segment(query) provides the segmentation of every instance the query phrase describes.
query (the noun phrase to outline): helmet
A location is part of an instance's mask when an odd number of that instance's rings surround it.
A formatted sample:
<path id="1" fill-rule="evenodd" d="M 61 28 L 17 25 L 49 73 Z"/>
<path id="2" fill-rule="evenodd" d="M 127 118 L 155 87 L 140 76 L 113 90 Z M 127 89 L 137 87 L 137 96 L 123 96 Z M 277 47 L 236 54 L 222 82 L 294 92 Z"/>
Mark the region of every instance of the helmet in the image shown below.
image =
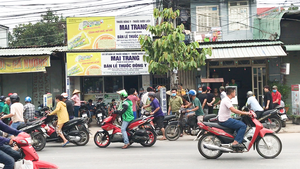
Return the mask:
<path id="1" fill-rule="evenodd" d="M 149 92 L 148 95 L 148 97 L 155 97 L 155 93 L 153 92 Z"/>
<path id="2" fill-rule="evenodd" d="M 66 93 L 62 93 L 61 96 L 63 96 L 66 100 L 68 98 L 68 94 Z"/>
<path id="3" fill-rule="evenodd" d="M 253 92 L 252 91 L 248 91 L 247 94 L 248 97 L 253 96 Z"/>
<path id="4" fill-rule="evenodd" d="M 10 98 L 10 99 L 12 103 L 19 102 L 20 100 L 19 96 L 15 93 L 11 95 Z"/>
<path id="5" fill-rule="evenodd" d="M 192 89 L 192 90 L 189 91 L 189 95 L 196 96 L 196 91 Z"/>
<path id="6" fill-rule="evenodd" d="M 25 102 L 31 102 L 32 99 L 28 96 L 25 98 Z"/>
<path id="7" fill-rule="evenodd" d="M 8 96 L 9 97 L 14 93 L 9 93 Z"/>
<path id="8" fill-rule="evenodd" d="M 6 97 L 4 96 L 0 96 L 0 102 L 4 102 Z"/>
<path id="9" fill-rule="evenodd" d="M 125 90 L 123 91 L 122 91 L 119 93 L 121 97 L 125 98 L 129 95 L 128 94 Z"/>

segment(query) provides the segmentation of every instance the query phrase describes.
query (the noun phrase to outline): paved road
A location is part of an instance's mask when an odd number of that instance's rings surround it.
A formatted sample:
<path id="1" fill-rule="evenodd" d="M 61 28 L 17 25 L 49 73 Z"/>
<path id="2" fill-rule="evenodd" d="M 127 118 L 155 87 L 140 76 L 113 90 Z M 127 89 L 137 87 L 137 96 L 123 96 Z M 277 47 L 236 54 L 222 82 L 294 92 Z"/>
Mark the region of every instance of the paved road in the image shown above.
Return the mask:
<path id="1" fill-rule="evenodd" d="M 126 169 L 143 168 L 147 169 L 162 168 L 182 169 L 183 168 L 196 169 L 200 168 L 209 169 L 225 169 L 229 168 L 234 169 L 254 169 L 267 168 L 277 169 L 281 168 L 290 169 L 294 169 L 299 168 L 300 151 L 300 146 L 299 142 L 300 138 L 300 133 L 290 133 L 286 134 L 279 134 L 283 144 L 283 149 L 280 155 L 275 159 L 267 160 L 259 156 L 257 152 L 252 150 L 248 153 L 238 154 L 223 154 L 218 160 L 207 160 L 200 155 L 197 148 L 197 142 L 191 140 L 195 137 L 186 136 L 174 142 L 166 141 L 158 141 L 153 147 L 145 148 L 138 144 L 134 144 L 128 149 L 122 150 L 123 143 L 113 143 L 108 147 L 104 149 L 96 147 L 92 138 L 86 146 L 80 147 L 71 144 L 64 148 L 60 147 L 60 143 L 47 143 L 45 149 L 38 153 L 41 159 L 58 165 L 60 169 L 77 169 L 105 168 L 118 169 L 122 168 Z"/>

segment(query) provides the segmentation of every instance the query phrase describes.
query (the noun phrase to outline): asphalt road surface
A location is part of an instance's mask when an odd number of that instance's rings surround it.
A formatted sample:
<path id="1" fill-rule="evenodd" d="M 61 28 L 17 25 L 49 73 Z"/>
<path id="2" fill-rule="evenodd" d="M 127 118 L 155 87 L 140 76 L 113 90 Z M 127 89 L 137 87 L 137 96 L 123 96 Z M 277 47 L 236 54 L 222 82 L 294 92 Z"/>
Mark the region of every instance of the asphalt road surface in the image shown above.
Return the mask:
<path id="1" fill-rule="evenodd" d="M 60 143 L 47 143 L 46 147 L 42 151 L 38 152 L 41 160 L 47 161 L 58 165 L 60 169 L 89 169 L 93 168 L 130 169 L 139 168 L 152 169 L 156 168 L 189 169 L 199 168 L 210 169 L 259 169 L 263 168 L 282 169 L 295 169 L 299 168 L 300 152 L 300 133 L 291 133 L 287 134 L 278 134 L 283 144 L 283 149 L 280 155 L 274 159 L 263 159 L 257 152 L 252 149 L 249 153 L 235 154 L 223 154 L 218 160 L 208 160 L 201 156 L 197 148 L 197 141 L 193 141 L 193 137 L 189 136 L 185 136 L 176 141 L 162 141 L 158 140 L 154 146 L 149 148 L 143 147 L 139 144 L 135 143 L 128 149 L 120 149 L 124 145 L 121 143 L 112 143 L 106 148 L 99 148 L 95 145 L 91 136 L 90 142 L 85 146 L 76 146 L 72 144 L 67 145 L 65 148 L 62 148 Z"/>

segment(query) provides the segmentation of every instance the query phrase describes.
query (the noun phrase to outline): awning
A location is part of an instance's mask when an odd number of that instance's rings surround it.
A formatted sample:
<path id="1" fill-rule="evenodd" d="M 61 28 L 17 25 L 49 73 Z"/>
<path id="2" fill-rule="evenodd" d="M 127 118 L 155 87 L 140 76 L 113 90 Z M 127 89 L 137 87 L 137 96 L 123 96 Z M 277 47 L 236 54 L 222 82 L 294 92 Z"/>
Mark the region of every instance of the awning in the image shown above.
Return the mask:
<path id="1" fill-rule="evenodd" d="M 58 46 L 56 47 L 48 47 L 30 48 L 0 48 L 0 56 L 25 56 L 42 55 L 50 55 L 54 52 L 62 52 L 67 50 L 67 47 L 65 46 Z"/>
<path id="2" fill-rule="evenodd" d="M 300 44 L 293 44 L 291 45 L 285 45 L 287 51 L 300 51 Z"/>
<path id="3" fill-rule="evenodd" d="M 201 83 L 220 83 L 224 82 L 224 79 L 222 78 L 201 78 Z"/>
<path id="4" fill-rule="evenodd" d="M 287 56 L 283 49 L 280 45 L 276 45 L 278 46 L 265 46 L 245 47 L 240 47 L 226 48 L 212 49 L 212 54 L 211 56 L 207 56 L 207 59 L 229 59 L 244 58 L 270 57 Z"/>

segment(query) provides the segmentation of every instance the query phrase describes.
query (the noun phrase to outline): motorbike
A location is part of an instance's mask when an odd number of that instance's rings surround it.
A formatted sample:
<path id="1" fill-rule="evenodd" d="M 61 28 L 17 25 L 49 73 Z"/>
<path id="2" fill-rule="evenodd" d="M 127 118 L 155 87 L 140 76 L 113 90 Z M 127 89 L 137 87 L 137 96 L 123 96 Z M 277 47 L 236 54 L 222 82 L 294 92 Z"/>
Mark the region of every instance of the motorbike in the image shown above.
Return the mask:
<path id="1" fill-rule="evenodd" d="M 202 136 L 198 142 L 198 150 L 202 156 L 208 159 L 216 159 L 220 157 L 224 153 L 240 153 L 249 152 L 252 146 L 256 149 L 259 155 L 265 158 L 274 158 L 278 156 L 281 152 L 282 148 L 282 144 L 280 139 L 274 134 L 274 131 L 264 128 L 260 121 L 256 119 L 256 114 L 250 110 L 251 116 L 242 116 L 241 119 L 247 126 L 243 141 L 243 148 L 238 148 L 232 147 L 231 143 L 234 141 L 235 131 L 232 129 L 222 126 L 217 123 L 211 122 L 199 122 L 198 125 L 201 130 Z"/>
<path id="2" fill-rule="evenodd" d="M 143 146 L 146 147 L 150 147 L 154 145 L 156 141 L 157 137 L 157 136 L 154 130 L 154 129 L 153 125 L 152 128 L 145 127 L 145 125 L 149 125 L 150 123 L 154 118 L 153 116 L 147 116 L 149 117 L 144 117 L 138 118 L 130 122 L 127 128 L 128 139 L 129 139 L 130 144 L 135 143 L 133 142 L 139 143 Z M 105 148 L 110 145 L 111 142 L 123 142 L 123 138 L 120 127 L 114 124 L 114 122 L 116 119 L 118 114 L 114 113 L 113 112 L 110 116 L 105 119 L 104 120 L 101 124 L 101 130 L 97 131 L 94 137 L 94 142 L 97 146 L 101 148 Z"/>
<path id="3" fill-rule="evenodd" d="M 286 122 L 288 119 L 285 108 L 280 108 L 279 111 L 279 113 L 278 113 L 280 117 L 281 121 L 282 127 L 286 127 Z"/>
<path id="4" fill-rule="evenodd" d="M 96 112 L 96 121 L 98 126 L 100 126 L 103 121 L 107 116 L 107 112 L 104 106 L 103 106 L 99 104 L 97 104 L 95 114 Z"/>
<path id="5" fill-rule="evenodd" d="M 187 134 L 194 136 L 195 136 L 199 133 L 199 129 L 197 123 L 197 119 L 196 115 L 193 115 L 188 117 L 185 115 L 187 110 L 188 109 L 181 108 L 179 111 L 179 116 L 177 120 L 169 122 L 169 123 L 165 129 L 166 137 L 169 141 L 175 141 L 179 138 L 181 134 L 184 134 L 180 131 L 184 131 Z M 182 123 L 180 123 L 179 119 L 182 119 Z"/>
<path id="6" fill-rule="evenodd" d="M 39 157 L 35 150 L 31 145 L 32 142 L 31 137 L 30 135 L 24 132 L 22 132 L 17 136 L 13 138 L 13 143 L 14 147 L 16 145 L 19 147 L 21 156 L 21 160 L 28 160 L 32 162 L 33 168 L 34 169 L 43 169 L 45 168 L 58 169 L 58 166 L 55 165 L 48 162 L 42 161 L 39 160 Z"/>
<path id="7" fill-rule="evenodd" d="M 80 112 L 82 118 L 83 118 L 86 125 L 87 126 L 89 126 L 92 121 L 91 117 L 90 119 L 88 112 L 89 114 L 89 111 L 86 105 L 84 104 L 83 103 L 79 109 L 79 113 Z"/>
<path id="8" fill-rule="evenodd" d="M 89 140 L 89 131 L 86 125 L 85 126 L 84 118 L 77 118 L 70 120 L 63 125 L 62 130 L 62 131 L 64 135 L 68 141 L 77 145 L 78 146 L 83 146 L 87 144 Z M 40 126 L 45 129 L 45 133 L 43 133 L 47 136 L 46 141 L 47 142 L 55 141 L 59 142 L 62 142 L 61 136 L 60 138 L 55 131 L 55 128 L 53 124 L 53 120 L 56 116 L 45 116 L 45 117 L 41 119 L 44 123 Z"/>

